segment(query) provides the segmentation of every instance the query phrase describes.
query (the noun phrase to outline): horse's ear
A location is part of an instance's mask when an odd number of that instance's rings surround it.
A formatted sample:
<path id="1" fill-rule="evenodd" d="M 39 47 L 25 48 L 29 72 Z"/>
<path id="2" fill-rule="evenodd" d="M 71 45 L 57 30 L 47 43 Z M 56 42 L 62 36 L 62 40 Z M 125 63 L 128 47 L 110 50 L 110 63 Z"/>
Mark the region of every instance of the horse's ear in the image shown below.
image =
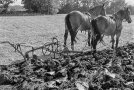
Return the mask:
<path id="1" fill-rule="evenodd" d="M 107 3 L 103 3 L 102 6 L 102 7 L 106 9 L 106 5 L 105 4 Z"/>
<path id="2" fill-rule="evenodd" d="M 105 9 L 109 6 L 110 2 L 111 1 L 105 1 L 102 5 Z"/>
<path id="3" fill-rule="evenodd" d="M 124 10 L 128 10 L 127 4 L 124 4 Z"/>
<path id="4" fill-rule="evenodd" d="M 124 7 L 124 11 L 125 10 L 129 11 L 129 8 L 128 7 Z"/>
<path id="5" fill-rule="evenodd" d="M 126 6 L 126 10 L 129 10 L 128 6 L 127 8 Z"/>
<path id="6" fill-rule="evenodd" d="M 102 6 L 103 8 L 105 5 L 105 3 L 103 3 Z"/>
<path id="7" fill-rule="evenodd" d="M 124 6 L 124 8 L 122 9 L 126 10 L 128 9 Z"/>

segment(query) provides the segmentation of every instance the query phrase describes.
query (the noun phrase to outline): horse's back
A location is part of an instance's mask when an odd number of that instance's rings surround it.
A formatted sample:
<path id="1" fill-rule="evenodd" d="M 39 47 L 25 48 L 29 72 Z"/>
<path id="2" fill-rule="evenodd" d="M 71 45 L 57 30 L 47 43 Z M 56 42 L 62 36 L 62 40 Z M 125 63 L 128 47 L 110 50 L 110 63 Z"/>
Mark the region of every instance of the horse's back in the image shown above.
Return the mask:
<path id="1" fill-rule="evenodd" d="M 83 13 L 79 11 L 75 10 L 76 11 L 72 11 L 68 14 L 77 15 L 82 15 Z"/>
<path id="2" fill-rule="evenodd" d="M 83 13 L 79 11 L 73 11 L 69 13 L 72 18 L 77 19 L 81 19 L 81 20 L 85 19 L 85 20 L 89 18 L 87 17 L 90 17 L 89 13 L 87 14 L 88 13 Z"/>
<path id="3" fill-rule="evenodd" d="M 76 29 L 81 25 L 82 25 L 81 29 L 84 29 L 82 30 L 89 28 L 90 16 L 90 15 L 85 14 L 79 11 L 73 11 L 69 13 L 70 16 L 70 20 L 73 28 Z"/>
<path id="4" fill-rule="evenodd" d="M 97 24 L 98 30 L 99 28 L 100 33 L 107 35 L 109 35 L 114 34 L 114 33 L 116 29 L 116 24 L 114 20 L 108 16 L 103 16 L 99 15 L 101 16 L 96 17 Z"/>

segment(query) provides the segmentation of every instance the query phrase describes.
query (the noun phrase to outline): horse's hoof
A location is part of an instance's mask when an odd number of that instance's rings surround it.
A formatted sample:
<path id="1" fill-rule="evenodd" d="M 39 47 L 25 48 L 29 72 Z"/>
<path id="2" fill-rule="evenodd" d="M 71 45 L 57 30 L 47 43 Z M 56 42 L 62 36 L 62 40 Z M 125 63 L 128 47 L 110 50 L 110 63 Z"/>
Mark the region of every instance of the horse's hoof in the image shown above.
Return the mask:
<path id="1" fill-rule="evenodd" d="M 64 43 L 63 47 L 67 47 Z"/>
<path id="2" fill-rule="evenodd" d="M 91 46 L 89 42 L 88 45 L 89 46 Z"/>
<path id="3" fill-rule="evenodd" d="M 114 46 L 110 47 L 113 49 L 114 49 Z"/>
<path id="4" fill-rule="evenodd" d="M 96 53 L 96 50 L 95 50 L 93 51 L 92 52 L 93 57 Z"/>
<path id="5" fill-rule="evenodd" d="M 71 47 L 72 51 L 74 51 L 74 47 Z"/>
<path id="6" fill-rule="evenodd" d="M 64 47 L 63 51 L 69 51 L 68 47 Z"/>
<path id="7" fill-rule="evenodd" d="M 118 47 L 115 47 L 115 50 L 118 50 Z"/>

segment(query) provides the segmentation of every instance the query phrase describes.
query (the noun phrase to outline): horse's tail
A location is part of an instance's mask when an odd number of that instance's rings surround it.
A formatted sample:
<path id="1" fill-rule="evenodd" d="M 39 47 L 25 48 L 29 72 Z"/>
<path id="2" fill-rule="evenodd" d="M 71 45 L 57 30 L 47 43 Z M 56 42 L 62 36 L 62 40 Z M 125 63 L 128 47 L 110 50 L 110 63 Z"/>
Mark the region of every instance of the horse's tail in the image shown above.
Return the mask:
<path id="1" fill-rule="evenodd" d="M 70 14 L 67 14 L 65 18 L 65 23 L 67 28 L 70 33 L 71 37 L 73 40 L 73 41 L 77 41 L 75 39 L 75 31 L 73 31 L 72 26 L 70 20 Z"/>
<path id="2" fill-rule="evenodd" d="M 101 39 L 101 35 L 97 24 L 97 19 L 93 19 L 91 22 L 92 28 L 94 34 L 93 35 L 93 39 L 94 37 L 96 41 L 97 39 L 97 41 Z"/>
<path id="3" fill-rule="evenodd" d="M 70 18 L 70 14 L 67 14 L 65 18 L 65 22 L 69 31 L 73 29 L 72 28 L 69 18 Z"/>

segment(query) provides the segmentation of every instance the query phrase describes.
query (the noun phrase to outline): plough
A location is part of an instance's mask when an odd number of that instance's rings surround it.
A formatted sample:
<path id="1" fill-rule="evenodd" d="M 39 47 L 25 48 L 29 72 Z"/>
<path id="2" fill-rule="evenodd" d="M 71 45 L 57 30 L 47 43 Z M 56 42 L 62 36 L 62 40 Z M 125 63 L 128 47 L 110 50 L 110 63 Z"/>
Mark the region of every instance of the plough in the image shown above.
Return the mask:
<path id="1" fill-rule="evenodd" d="M 34 55 L 34 52 L 38 50 L 42 50 L 41 51 L 44 56 L 46 56 L 46 53 L 49 52 L 49 54 L 53 54 L 53 58 L 55 58 L 57 53 L 58 55 L 62 56 L 64 56 L 68 57 L 69 55 L 69 53 L 74 53 L 81 54 L 84 52 L 80 51 L 69 51 L 69 50 L 66 46 L 67 50 L 63 49 L 64 50 L 60 50 L 61 45 L 59 41 L 56 37 L 53 37 L 52 40 L 53 41 L 49 43 L 45 43 L 44 45 L 38 47 L 32 46 L 34 45 L 30 45 L 23 43 L 15 43 L 17 44 L 13 43 L 12 43 L 8 41 L 4 41 L 0 43 L 3 44 L 8 44 L 15 49 L 15 52 L 17 52 L 25 59 L 23 60 L 28 60 L 29 56 L 29 53 L 33 53 L 31 54 Z M 27 51 L 24 53 L 23 54 L 22 47 L 30 47 L 31 49 Z"/>

